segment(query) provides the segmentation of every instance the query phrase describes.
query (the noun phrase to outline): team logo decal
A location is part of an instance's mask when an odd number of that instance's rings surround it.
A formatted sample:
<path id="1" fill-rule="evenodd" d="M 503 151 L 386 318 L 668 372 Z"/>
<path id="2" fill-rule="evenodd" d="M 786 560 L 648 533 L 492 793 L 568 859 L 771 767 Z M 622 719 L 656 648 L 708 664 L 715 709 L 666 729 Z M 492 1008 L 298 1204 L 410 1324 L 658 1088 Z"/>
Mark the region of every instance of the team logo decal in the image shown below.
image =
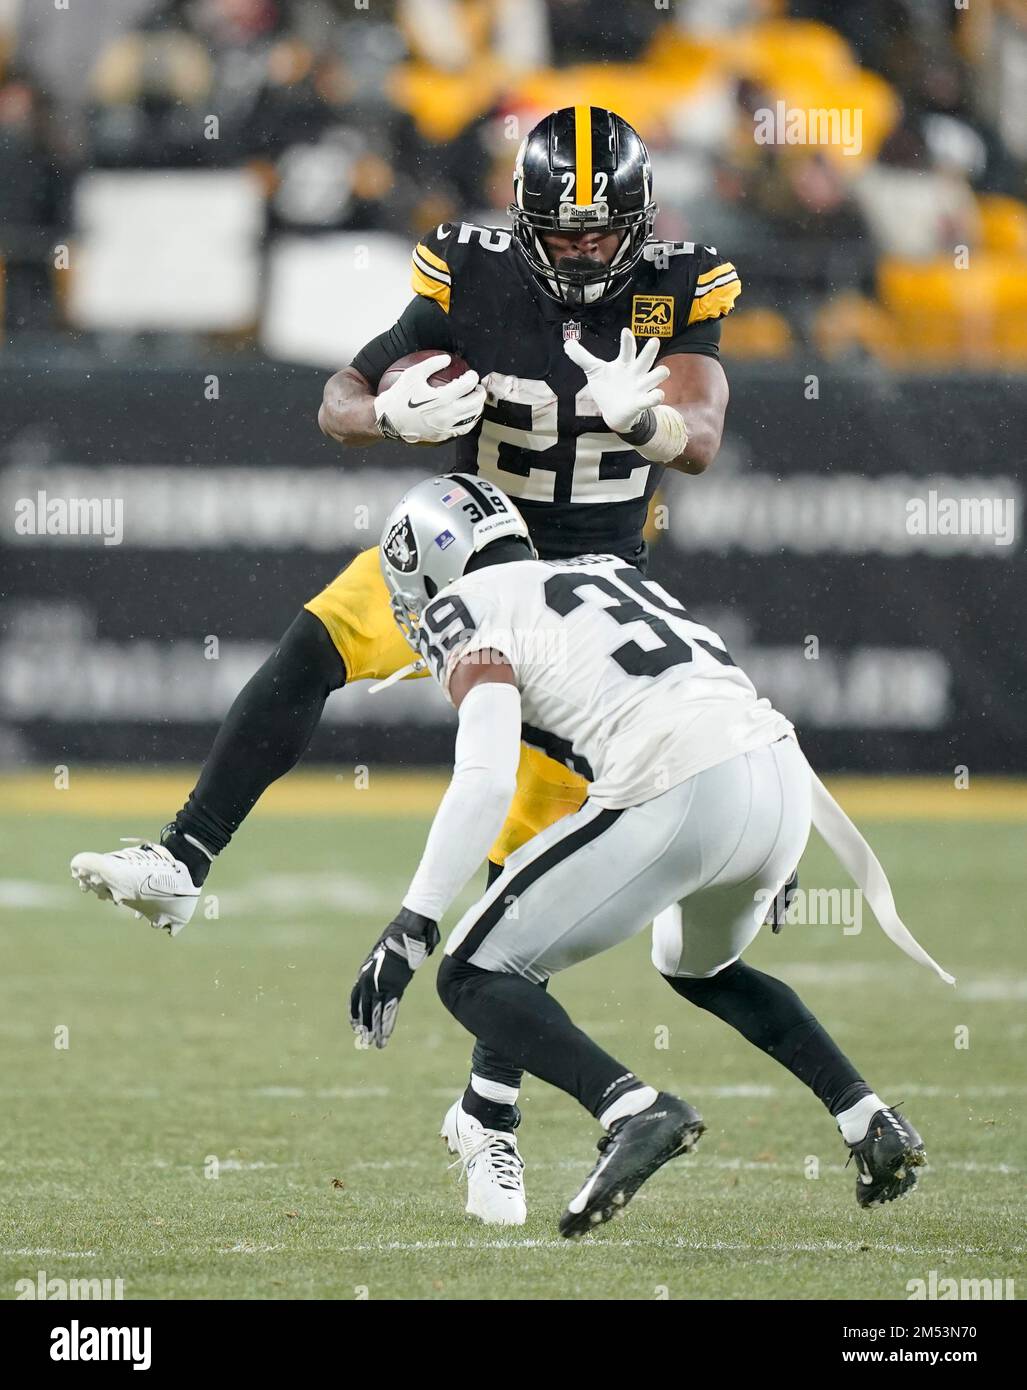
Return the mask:
<path id="1" fill-rule="evenodd" d="M 384 542 L 383 550 L 392 567 L 404 573 L 410 573 L 416 569 L 418 560 L 416 543 L 408 517 L 404 516 L 392 529 Z"/>
<path id="2" fill-rule="evenodd" d="M 435 542 L 440 549 L 444 550 L 454 543 L 456 538 L 450 530 L 445 530 L 435 538 Z"/>
<path id="3" fill-rule="evenodd" d="M 674 296 L 646 295 L 633 295 L 631 330 L 636 337 L 669 337 L 673 335 L 674 306 Z"/>
<path id="4" fill-rule="evenodd" d="M 565 341 L 576 340 L 580 340 L 581 334 L 581 323 L 572 320 L 563 323 L 563 338 Z"/>

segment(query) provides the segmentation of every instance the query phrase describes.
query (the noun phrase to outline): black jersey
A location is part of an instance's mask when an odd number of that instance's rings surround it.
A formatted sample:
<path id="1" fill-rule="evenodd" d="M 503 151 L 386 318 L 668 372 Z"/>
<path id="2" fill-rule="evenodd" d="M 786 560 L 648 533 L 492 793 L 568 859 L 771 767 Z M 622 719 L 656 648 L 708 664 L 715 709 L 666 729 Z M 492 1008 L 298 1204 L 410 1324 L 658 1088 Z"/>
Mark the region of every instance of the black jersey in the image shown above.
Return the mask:
<path id="1" fill-rule="evenodd" d="M 685 242 L 651 242 L 625 288 L 596 302 L 572 308 L 548 297 L 537 285 L 508 231 L 465 223 L 442 223 L 412 252 L 415 299 L 394 329 L 363 349 L 352 364 L 376 387 L 384 369 L 407 352 L 434 347 L 458 353 L 477 371 L 489 394 L 477 431 L 455 440 L 455 469 L 485 476 L 515 499 L 543 559 L 563 559 L 587 552 L 613 554 L 636 562 L 644 554 L 643 529 L 650 500 L 664 471 L 607 428 L 589 391 L 584 373 L 564 354 L 564 340 L 574 337 L 599 358 L 614 359 L 623 327 L 630 326 L 640 344 L 653 335 L 660 340 L 660 356 L 691 352 L 719 356 L 719 320 L 730 311 L 741 287 L 736 270 L 712 248 Z"/>

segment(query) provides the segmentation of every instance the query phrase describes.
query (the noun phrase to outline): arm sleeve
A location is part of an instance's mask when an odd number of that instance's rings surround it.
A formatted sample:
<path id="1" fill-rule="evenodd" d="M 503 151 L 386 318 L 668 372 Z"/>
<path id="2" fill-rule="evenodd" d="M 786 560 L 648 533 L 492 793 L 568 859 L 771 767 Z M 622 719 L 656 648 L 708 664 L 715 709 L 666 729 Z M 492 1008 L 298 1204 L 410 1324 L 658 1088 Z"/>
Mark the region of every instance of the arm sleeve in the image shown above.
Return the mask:
<path id="1" fill-rule="evenodd" d="M 395 362 L 412 352 L 436 348 L 453 353 L 458 350 L 452 323 L 447 314 L 436 301 L 418 293 L 410 302 L 394 325 L 361 348 L 350 364 L 367 379 L 372 389 L 376 391 L 382 375 Z"/>
<path id="2" fill-rule="evenodd" d="M 403 901 L 403 906 L 437 923 L 484 860 L 507 815 L 514 792 L 520 752 L 521 704 L 519 689 L 510 683 L 484 682 L 472 688 L 460 705 L 453 777 L 436 813 L 419 867 Z"/>

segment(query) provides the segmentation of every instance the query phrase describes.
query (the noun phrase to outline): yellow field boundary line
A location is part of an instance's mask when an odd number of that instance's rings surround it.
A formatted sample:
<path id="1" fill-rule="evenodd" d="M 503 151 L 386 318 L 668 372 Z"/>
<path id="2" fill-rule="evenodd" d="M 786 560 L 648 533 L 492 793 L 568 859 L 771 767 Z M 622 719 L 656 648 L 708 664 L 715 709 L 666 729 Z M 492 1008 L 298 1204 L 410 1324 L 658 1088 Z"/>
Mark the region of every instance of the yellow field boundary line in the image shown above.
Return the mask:
<path id="1" fill-rule="evenodd" d="M 191 789 L 197 772 L 191 765 L 188 770 L 70 769 L 67 788 L 56 787 L 53 768 L 38 768 L 0 775 L 0 814 L 23 816 L 134 817 L 150 822 L 170 820 Z M 884 821 L 1027 822 L 1027 779 L 971 776 L 969 788 L 957 790 L 950 778 L 865 776 L 842 776 L 825 779 L 833 794 L 852 817 Z M 270 787 L 253 814 L 282 818 L 333 817 L 347 819 L 422 818 L 432 815 L 449 779 L 442 771 L 371 771 L 363 787 L 350 769 L 311 768 L 294 772 Z"/>

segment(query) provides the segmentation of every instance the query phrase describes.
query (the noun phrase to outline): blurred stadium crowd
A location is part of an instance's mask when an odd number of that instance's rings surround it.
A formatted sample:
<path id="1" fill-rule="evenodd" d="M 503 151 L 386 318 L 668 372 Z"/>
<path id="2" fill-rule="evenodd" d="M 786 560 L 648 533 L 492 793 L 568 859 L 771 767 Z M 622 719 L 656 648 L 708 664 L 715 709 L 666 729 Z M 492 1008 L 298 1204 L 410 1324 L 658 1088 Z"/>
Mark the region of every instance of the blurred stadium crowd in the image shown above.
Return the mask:
<path id="1" fill-rule="evenodd" d="M 0 1 L 0 239 L 7 341 L 95 329 L 89 310 L 70 303 L 66 277 L 77 269 L 53 254 L 89 228 L 81 181 L 103 171 L 203 171 L 207 180 L 244 170 L 260 204 L 259 257 L 283 237 L 323 238 L 345 232 L 409 239 L 450 216 L 503 224 L 516 143 L 541 113 L 582 100 L 613 107 L 639 128 L 653 153 L 660 235 L 719 244 L 740 267 L 746 287 L 740 310 L 725 324 L 724 349 L 732 357 L 785 357 L 801 345 L 829 358 L 871 357 L 894 365 L 1027 368 L 1027 0 L 977 0 L 966 6 L 929 0 L 232 0 Z M 859 113 L 858 138 L 819 144 L 760 143 L 758 112 L 781 109 Z M 232 344 L 246 348 L 256 342 L 256 319 Z"/>

